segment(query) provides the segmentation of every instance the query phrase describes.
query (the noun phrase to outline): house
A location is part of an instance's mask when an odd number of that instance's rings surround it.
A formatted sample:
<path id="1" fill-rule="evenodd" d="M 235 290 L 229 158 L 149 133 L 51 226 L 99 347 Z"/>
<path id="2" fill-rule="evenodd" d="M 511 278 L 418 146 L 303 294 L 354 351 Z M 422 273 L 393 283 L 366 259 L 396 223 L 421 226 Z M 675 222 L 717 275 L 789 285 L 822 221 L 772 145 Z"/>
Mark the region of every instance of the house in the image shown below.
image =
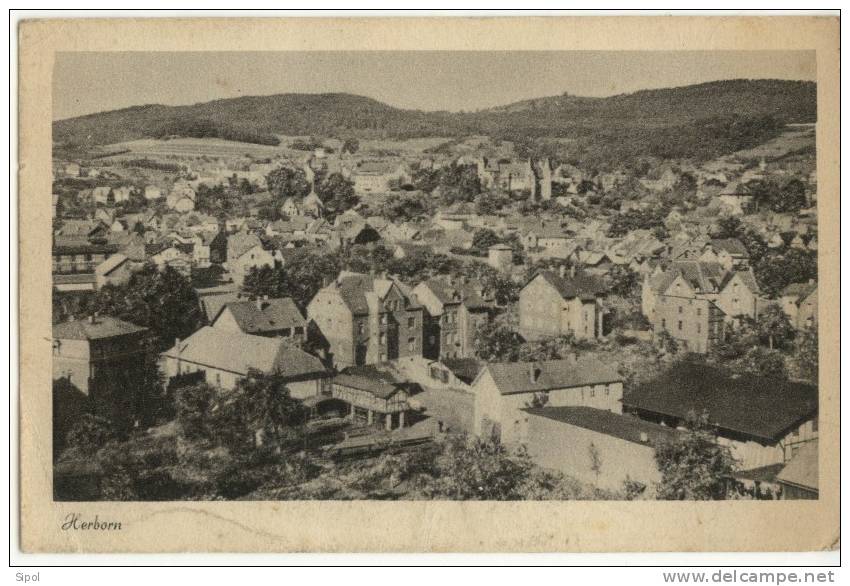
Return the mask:
<path id="1" fill-rule="evenodd" d="M 125 284 L 129 279 L 132 273 L 131 264 L 127 256 L 119 253 L 112 255 L 95 267 L 95 285 L 98 290 L 107 284 L 118 285 Z"/>
<path id="2" fill-rule="evenodd" d="M 644 313 L 656 333 L 665 332 L 690 351 L 706 353 L 724 334 L 723 325 L 726 315 L 716 303 L 725 272 L 719 264 L 687 261 L 674 263 L 666 272 L 645 278 L 642 294 L 642 306 Z"/>
<path id="3" fill-rule="evenodd" d="M 325 210 L 325 205 L 316 193 L 314 187 L 313 187 L 308 195 L 303 200 L 301 205 L 303 215 L 315 218 L 320 218 L 324 216 Z"/>
<path id="4" fill-rule="evenodd" d="M 603 334 L 603 311 L 601 303 L 607 293 L 603 283 L 596 277 L 582 273 L 573 272 L 568 275 L 563 267 L 560 272 L 542 271 L 536 274 L 522 289 L 519 296 L 519 317 L 520 333 L 527 339 L 531 340 L 572 334 L 579 338 L 596 338 Z"/>
<path id="5" fill-rule="evenodd" d="M 478 328 L 489 320 L 495 308 L 495 301 L 480 283 L 448 277 L 436 277 L 420 283 L 413 289 L 413 293 L 420 304 L 425 308 L 423 332 L 423 356 L 433 359 L 458 358 L 465 358 L 473 356 L 475 336 Z"/>
<path id="6" fill-rule="evenodd" d="M 792 325 L 801 330 L 816 326 L 818 322 L 818 307 L 817 282 L 811 280 L 807 283 L 794 283 L 787 286 L 780 294 L 780 303 L 783 310 L 788 317 Z"/>
<path id="7" fill-rule="evenodd" d="M 275 374 L 282 377 L 293 398 L 304 399 L 328 392 L 330 374 L 318 358 L 305 352 L 285 339 L 253 335 L 224 328 L 205 326 L 185 340 L 176 340 L 174 346 L 162 353 L 163 370 L 168 378 L 191 373 L 201 373 L 207 383 L 226 390 L 233 390 L 240 379 L 247 377 L 252 369 L 267 375 Z"/>
<path id="8" fill-rule="evenodd" d="M 501 272 L 510 272 L 513 266 L 513 249 L 509 245 L 502 243 L 492 245 L 488 249 L 488 257 L 487 261 L 489 266 Z"/>
<path id="9" fill-rule="evenodd" d="M 108 186 L 100 186 L 92 189 L 91 195 L 92 201 L 96 204 L 107 205 L 115 202 L 112 196 L 112 189 Z"/>
<path id="10" fill-rule="evenodd" d="M 754 375 L 727 375 L 713 366 L 685 361 L 654 380 L 637 386 L 623 397 L 623 409 L 644 419 L 664 424 L 673 428 L 681 426 L 690 413 L 700 414 L 707 413 L 711 427 L 716 431 L 719 443 L 731 448 L 733 456 L 739 460 L 743 470 L 787 462 L 802 445 L 818 438 L 818 391 L 815 386 L 799 382 L 774 380 Z"/>
<path id="11" fill-rule="evenodd" d="M 355 191 L 358 195 L 388 192 L 394 185 L 408 181 L 410 177 L 409 171 L 404 163 L 392 161 L 362 161 L 353 171 L 351 175 Z"/>
<path id="12" fill-rule="evenodd" d="M 234 282 L 240 287 L 245 278 L 251 268 L 259 268 L 264 266 L 273 267 L 282 262 L 282 258 L 277 251 L 266 250 L 258 236 L 251 233 L 240 232 L 232 235 L 227 239 L 227 255 L 226 266 Z"/>
<path id="13" fill-rule="evenodd" d="M 112 189 L 112 196 L 114 203 L 128 202 L 133 192 L 133 188 L 130 186 L 122 186 Z"/>
<path id="14" fill-rule="evenodd" d="M 56 236 L 53 241 L 52 254 L 52 265 L 53 285 L 59 292 L 78 291 L 94 291 L 96 286 L 95 268 L 118 251 L 118 246 L 101 240 L 92 242 L 86 239 L 60 237 Z"/>
<path id="15" fill-rule="evenodd" d="M 720 202 L 727 206 L 737 215 L 743 215 L 748 209 L 752 202 L 753 198 L 746 187 L 737 181 L 734 181 L 727 184 L 720 192 L 717 196 Z"/>
<path id="16" fill-rule="evenodd" d="M 496 436 L 505 444 L 528 441 L 528 415 L 523 409 L 544 406 L 558 407 L 569 406 L 584 406 L 621 413 L 621 401 L 623 394 L 623 380 L 616 369 L 591 357 L 583 357 L 560 360 L 534 362 L 488 363 L 471 385 L 474 396 L 474 434 L 484 437 Z"/>
<path id="17" fill-rule="evenodd" d="M 212 327 L 261 336 L 286 338 L 302 343 L 306 341 L 307 327 L 307 321 L 295 303 L 291 298 L 282 298 L 270 299 L 265 298 L 254 300 L 232 300 L 223 305 L 213 317 L 211 321 Z"/>
<path id="18" fill-rule="evenodd" d="M 196 192 L 188 183 L 181 181 L 174 184 L 166 199 L 166 204 L 169 208 L 181 213 L 186 213 L 194 210 L 196 201 Z"/>
<path id="19" fill-rule="evenodd" d="M 626 481 L 637 482 L 649 488 L 662 480 L 655 458 L 655 447 L 659 442 L 674 441 L 681 432 L 631 415 L 584 406 L 571 406 L 553 407 L 545 406 L 540 408 L 523 409 L 528 419 L 527 446 L 529 456 L 538 466 L 558 471 L 603 490 L 622 491 Z"/>
<path id="20" fill-rule="evenodd" d="M 320 290 L 309 303 L 307 310 L 308 317 L 314 321 L 329 344 L 335 364 L 346 366 L 380 363 L 405 357 L 422 355 L 424 310 L 410 290 L 395 279 L 343 271 L 333 282 Z"/>
<path id="21" fill-rule="evenodd" d="M 280 211 L 282 214 L 288 217 L 298 216 L 301 212 L 300 206 L 294 197 L 288 197 L 281 206 Z"/>
<path id="22" fill-rule="evenodd" d="M 354 423 L 379 426 L 389 430 L 405 427 L 405 414 L 411 409 L 408 401 L 410 393 L 408 384 L 399 381 L 389 373 L 377 369 L 372 366 L 356 366 L 346 368 L 332 379 L 332 397 L 349 405 L 349 416 Z"/>
<path id="23" fill-rule="evenodd" d="M 749 253 L 743 243 L 738 238 L 730 238 L 726 239 L 713 239 L 704 245 L 702 252 L 698 260 L 705 262 L 714 262 L 719 264 L 727 270 L 747 267 L 749 264 Z"/>
<path id="24" fill-rule="evenodd" d="M 162 198 L 162 191 L 159 187 L 152 185 L 147 185 L 144 189 L 144 193 L 143 193 L 145 200 L 150 201 L 157 200 Z"/>
<path id="25" fill-rule="evenodd" d="M 781 500 L 817 500 L 819 496 L 819 466 L 818 461 L 819 453 L 817 440 L 801 445 L 797 452 L 778 474 L 776 480 L 782 489 Z"/>
<path id="26" fill-rule="evenodd" d="M 148 329 L 113 317 L 94 314 L 84 319 L 73 320 L 54 325 L 52 335 L 52 362 L 53 380 L 63 379 L 88 398 L 95 412 L 111 419 L 116 423 L 122 422 L 126 423 L 135 406 L 135 398 L 132 393 L 143 376 Z"/>

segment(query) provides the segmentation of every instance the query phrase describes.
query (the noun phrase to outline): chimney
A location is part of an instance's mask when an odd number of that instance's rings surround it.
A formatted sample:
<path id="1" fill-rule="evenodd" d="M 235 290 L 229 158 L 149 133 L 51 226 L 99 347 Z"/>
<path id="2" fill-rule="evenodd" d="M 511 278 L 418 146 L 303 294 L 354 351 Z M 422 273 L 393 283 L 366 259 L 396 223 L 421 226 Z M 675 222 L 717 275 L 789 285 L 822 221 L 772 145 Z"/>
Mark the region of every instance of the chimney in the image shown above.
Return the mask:
<path id="1" fill-rule="evenodd" d="M 181 339 L 178 337 L 176 337 L 175 340 L 175 348 L 177 348 L 178 353 L 180 352 L 179 345 L 180 347 Z"/>
<path id="2" fill-rule="evenodd" d="M 648 443 L 649 440 L 648 435 L 646 432 L 640 432 L 640 441 L 643 443 Z"/>
<path id="3" fill-rule="evenodd" d="M 559 274 L 561 278 L 564 278 L 566 274 L 566 267 L 565 265 L 561 265 L 559 268 Z"/>
<path id="4" fill-rule="evenodd" d="M 576 274 L 576 268 L 575 264 L 572 264 L 570 268 L 570 276 L 574 278 Z"/>
<path id="5" fill-rule="evenodd" d="M 93 314 L 89 316 L 89 323 L 93 324 L 97 323 L 98 312 L 94 312 Z"/>

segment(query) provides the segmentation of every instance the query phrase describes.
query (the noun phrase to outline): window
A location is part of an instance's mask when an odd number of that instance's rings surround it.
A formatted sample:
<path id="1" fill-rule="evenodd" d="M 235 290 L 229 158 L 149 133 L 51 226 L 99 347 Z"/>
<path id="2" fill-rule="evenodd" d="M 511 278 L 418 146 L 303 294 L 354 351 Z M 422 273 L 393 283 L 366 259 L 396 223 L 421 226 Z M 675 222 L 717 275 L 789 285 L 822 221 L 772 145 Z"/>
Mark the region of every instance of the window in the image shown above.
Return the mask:
<path id="1" fill-rule="evenodd" d="M 678 329 L 680 332 L 683 328 L 683 323 L 680 319 L 678 322 Z"/>
<path id="2" fill-rule="evenodd" d="M 416 342 L 415 337 L 412 337 L 408 338 L 408 350 L 411 351 L 415 351 L 416 347 Z"/>
<path id="3" fill-rule="evenodd" d="M 610 385 L 605 384 L 605 395 L 608 396 L 610 395 Z"/>
<path id="4" fill-rule="evenodd" d="M 365 333 L 365 322 L 362 322 L 362 321 L 358 323 L 358 332 L 361 336 L 362 335 Z"/>
<path id="5" fill-rule="evenodd" d="M 304 328 L 300 326 L 294 328 L 294 333 L 297 335 L 303 335 L 304 331 Z"/>
<path id="6" fill-rule="evenodd" d="M 699 322 L 697 325 L 697 333 L 701 333 L 701 325 Z"/>
<path id="7" fill-rule="evenodd" d="M 683 308 L 682 306 L 678 306 L 678 313 L 681 314 L 683 313 Z"/>
<path id="8" fill-rule="evenodd" d="M 220 373 L 216 373 L 215 379 L 216 381 L 216 386 L 221 386 L 221 375 Z"/>
<path id="9" fill-rule="evenodd" d="M 415 317 L 409 317 L 408 320 L 408 328 L 410 329 L 415 328 L 416 322 Z"/>
<path id="10" fill-rule="evenodd" d="M 385 345 L 386 343 L 386 334 L 382 332 L 379 336 L 379 342 L 381 345 Z"/>
<path id="11" fill-rule="evenodd" d="M 595 397 L 595 388 L 591 387 L 590 392 L 590 396 L 591 398 Z"/>
<path id="12" fill-rule="evenodd" d="M 662 328 L 666 329 L 666 319 L 664 318 L 662 318 Z"/>
<path id="13" fill-rule="evenodd" d="M 697 316 L 701 316 L 702 313 L 701 308 L 697 308 L 696 310 L 696 314 Z"/>

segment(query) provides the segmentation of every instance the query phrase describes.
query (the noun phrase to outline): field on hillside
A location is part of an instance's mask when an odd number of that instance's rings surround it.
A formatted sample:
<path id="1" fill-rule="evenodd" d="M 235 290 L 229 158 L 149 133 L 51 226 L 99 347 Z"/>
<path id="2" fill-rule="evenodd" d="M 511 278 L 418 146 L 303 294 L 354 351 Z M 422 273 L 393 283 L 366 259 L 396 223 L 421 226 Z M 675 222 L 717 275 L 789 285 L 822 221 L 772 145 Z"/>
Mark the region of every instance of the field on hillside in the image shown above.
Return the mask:
<path id="1" fill-rule="evenodd" d="M 803 127 L 796 126 L 786 128 L 781 135 L 765 143 L 752 148 L 735 152 L 730 156 L 740 160 L 764 158 L 768 160 L 777 158 L 800 150 L 808 147 L 815 148 L 815 129 L 811 127 Z"/>
<path id="2" fill-rule="evenodd" d="M 211 157 L 241 157 L 248 154 L 258 158 L 274 156 L 285 153 L 288 149 L 280 147 L 261 145 L 210 138 L 178 138 L 169 140 L 145 139 L 106 145 L 101 150 L 108 152 L 127 150 L 132 152 L 109 158 L 135 158 L 139 157 L 160 158 L 171 156 L 184 157 L 206 156 Z"/>

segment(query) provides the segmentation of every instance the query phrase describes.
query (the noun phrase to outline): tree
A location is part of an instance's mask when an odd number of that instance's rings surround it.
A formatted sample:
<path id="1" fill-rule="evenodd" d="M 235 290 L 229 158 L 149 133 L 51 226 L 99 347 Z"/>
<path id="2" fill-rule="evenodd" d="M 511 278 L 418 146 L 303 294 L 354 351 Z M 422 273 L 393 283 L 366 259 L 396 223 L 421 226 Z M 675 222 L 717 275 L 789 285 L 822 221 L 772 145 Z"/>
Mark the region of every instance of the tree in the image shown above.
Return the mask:
<path id="1" fill-rule="evenodd" d="M 310 193 L 310 184 L 303 170 L 286 167 L 281 167 L 271 171 L 266 177 L 266 181 L 268 190 L 277 200 L 281 201 L 289 197 L 303 198 Z"/>
<path id="2" fill-rule="evenodd" d="M 816 251 L 802 250 L 791 248 L 782 253 L 776 252 L 768 252 L 754 265 L 754 272 L 757 280 L 763 291 L 771 297 L 775 297 L 788 285 L 794 283 L 804 283 L 813 279 L 817 279 L 818 274 L 817 257 Z"/>
<path id="3" fill-rule="evenodd" d="M 305 249 L 297 249 L 285 266 L 276 268 L 264 267 L 250 269 L 244 280 L 242 291 L 252 298 L 267 296 L 271 298 L 290 297 L 302 308 L 308 304 L 325 283 L 336 278 L 340 268 L 340 260 L 336 255 L 317 254 Z"/>
<path id="4" fill-rule="evenodd" d="M 351 137 L 345 139 L 341 148 L 342 153 L 348 153 L 355 154 L 359 149 L 359 139 Z"/>
<path id="5" fill-rule="evenodd" d="M 520 336 L 508 327 L 496 321 L 490 321 L 480 325 L 476 333 L 474 347 L 475 354 L 479 359 L 490 362 L 515 362 L 519 359 L 522 340 Z"/>
<path id="6" fill-rule="evenodd" d="M 657 498 L 665 500 L 723 500 L 727 493 L 727 485 L 737 466 L 729 447 L 718 445 L 715 433 L 711 431 L 708 421 L 708 415 L 704 413 L 699 416 L 690 412 L 686 422 L 686 431 L 672 440 L 661 440 L 655 446 L 655 459 L 662 477 L 657 490 Z"/>
<path id="7" fill-rule="evenodd" d="M 125 285 L 107 284 L 98 291 L 93 300 L 90 309 L 108 315 L 142 326 L 150 328 L 155 344 L 155 349 L 160 351 L 173 345 L 175 338 L 185 338 L 198 330 L 203 319 L 195 290 L 188 279 L 170 266 L 161 271 L 152 263 L 148 263 L 141 269 L 133 274 Z"/>
<path id="8" fill-rule="evenodd" d="M 792 352 L 791 359 L 792 372 L 797 377 L 811 383 L 818 384 L 819 366 L 818 329 L 816 326 L 813 328 L 808 328 L 799 333 L 796 337 Z"/>
<path id="9" fill-rule="evenodd" d="M 517 500 L 522 498 L 522 490 L 532 470 L 533 466 L 527 454 L 523 451 L 511 454 L 497 441 L 492 439 L 486 440 L 465 435 L 455 435 L 447 439 L 443 453 L 437 460 L 437 478 L 430 490 L 431 496 L 449 498 L 457 500 Z"/>
<path id="10" fill-rule="evenodd" d="M 639 282 L 637 273 L 625 265 L 614 265 L 609 272 L 608 277 L 611 284 L 611 292 L 625 298 L 629 298 L 633 296 L 638 289 Z"/>
<path id="11" fill-rule="evenodd" d="M 780 351 L 767 349 L 761 346 L 754 346 L 745 352 L 743 356 L 736 361 L 730 364 L 730 368 L 735 372 L 755 375 L 765 379 L 782 380 L 786 380 L 788 376 L 784 355 Z"/>
<path id="12" fill-rule="evenodd" d="M 233 398 L 231 405 L 241 414 L 246 431 L 254 431 L 255 446 L 259 447 L 265 443 L 267 438 L 275 442 L 279 441 L 285 428 L 303 424 L 305 417 L 304 408 L 300 401 L 292 398 L 282 375 L 276 374 L 269 375 L 251 369 L 246 377 L 239 380 L 232 394 Z"/>
<path id="13" fill-rule="evenodd" d="M 181 387 L 176 391 L 175 402 L 177 420 L 184 436 L 189 439 L 209 438 L 212 428 L 210 420 L 213 406 L 216 399 L 216 390 L 206 383 L 202 382 Z"/>
<path id="14" fill-rule="evenodd" d="M 80 454 L 91 456 L 108 443 L 116 438 L 111 422 L 106 418 L 88 413 L 84 413 L 77 419 L 68 432 L 65 444 L 67 448 L 78 450 Z"/>
<path id="15" fill-rule="evenodd" d="M 486 254 L 489 248 L 494 245 L 500 243 L 500 239 L 496 233 L 492 230 L 487 228 L 482 228 L 477 230 L 476 230 L 473 236 L 472 248 L 482 253 Z"/>
<path id="16" fill-rule="evenodd" d="M 316 183 L 316 193 L 325 205 L 330 216 L 336 216 L 354 207 L 359 203 L 359 199 L 355 194 L 353 181 L 347 178 L 340 173 L 332 173 Z"/>
<path id="17" fill-rule="evenodd" d="M 767 341 L 769 349 L 773 350 L 775 345 L 779 347 L 784 347 L 794 337 L 795 331 L 784 311 L 777 305 L 769 305 L 759 316 L 756 325 L 756 330 L 762 342 Z"/>
<path id="18" fill-rule="evenodd" d="M 588 453 L 590 469 L 595 474 L 597 486 L 598 485 L 598 481 L 602 468 L 602 462 L 600 452 L 592 441 L 588 447 Z"/>

